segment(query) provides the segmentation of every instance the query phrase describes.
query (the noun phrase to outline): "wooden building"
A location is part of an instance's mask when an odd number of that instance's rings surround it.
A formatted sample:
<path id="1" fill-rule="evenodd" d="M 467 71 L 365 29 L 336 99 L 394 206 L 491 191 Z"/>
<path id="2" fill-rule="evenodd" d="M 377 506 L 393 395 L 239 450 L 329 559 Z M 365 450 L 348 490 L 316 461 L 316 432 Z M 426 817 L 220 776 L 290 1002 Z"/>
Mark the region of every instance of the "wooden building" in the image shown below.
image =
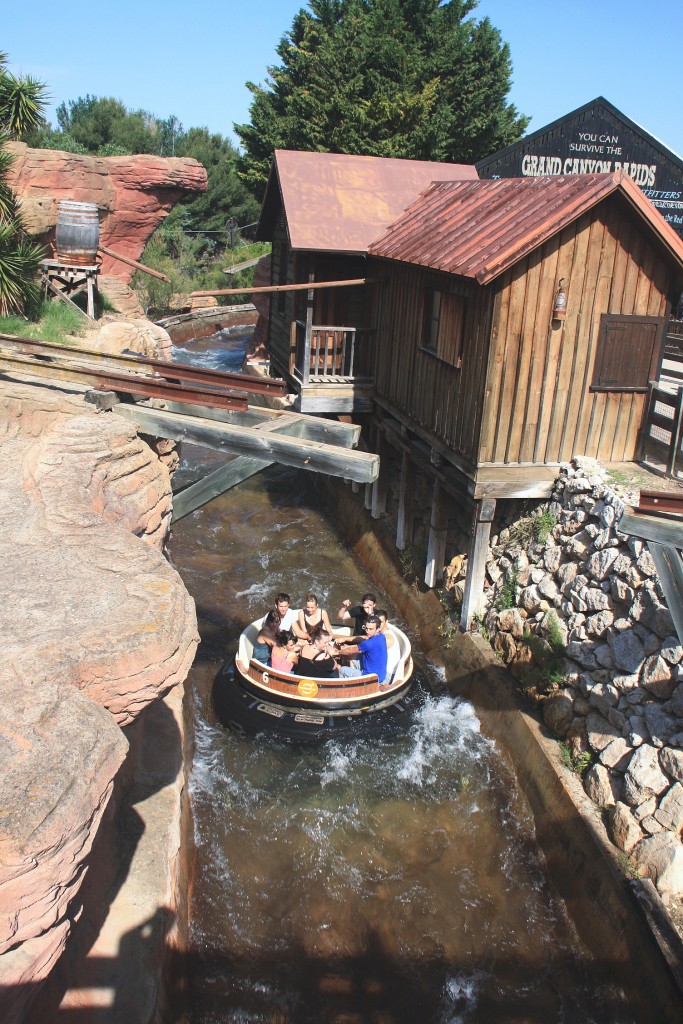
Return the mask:
<path id="1" fill-rule="evenodd" d="M 426 581 L 435 586 L 443 567 L 449 506 L 459 502 L 472 517 L 472 537 L 463 620 L 467 626 L 481 594 L 489 530 L 497 499 L 548 496 L 560 462 L 584 454 L 606 461 L 633 461 L 648 393 L 660 361 L 666 320 L 683 284 L 683 242 L 627 175 L 620 172 L 598 175 L 433 183 L 369 250 L 368 276 L 383 283 L 375 288 L 370 323 L 375 333 L 375 395 L 380 456 L 393 446 L 402 456 L 397 545 L 405 544 L 415 466 L 430 467 L 433 489 Z M 386 483 L 381 472 L 375 490 L 375 514 L 380 514 Z"/>
<path id="2" fill-rule="evenodd" d="M 271 283 L 276 286 L 310 283 L 311 289 L 278 292 L 271 297 L 268 347 L 273 370 L 287 379 L 297 396 L 297 407 L 301 412 L 334 413 L 371 412 L 374 359 L 372 329 L 368 326 L 366 274 L 367 248 L 437 176 L 441 180 L 477 180 L 477 173 L 473 166 L 325 153 L 276 151 L 258 226 L 257 239 L 272 241 Z"/>

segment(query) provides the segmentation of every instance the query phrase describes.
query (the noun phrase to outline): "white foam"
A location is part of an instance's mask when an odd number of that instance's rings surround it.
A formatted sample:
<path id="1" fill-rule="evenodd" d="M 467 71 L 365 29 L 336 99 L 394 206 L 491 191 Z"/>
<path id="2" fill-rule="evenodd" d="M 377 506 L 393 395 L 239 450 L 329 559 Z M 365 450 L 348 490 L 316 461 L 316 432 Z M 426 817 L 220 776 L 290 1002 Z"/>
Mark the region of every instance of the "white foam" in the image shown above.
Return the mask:
<path id="1" fill-rule="evenodd" d="M 476 1006 L 482 978 L 480 974 L 469 975 L 454 975 L 447 977 L 443 989 L 443 998 L 439 1024 L 461 1024 Z"/>

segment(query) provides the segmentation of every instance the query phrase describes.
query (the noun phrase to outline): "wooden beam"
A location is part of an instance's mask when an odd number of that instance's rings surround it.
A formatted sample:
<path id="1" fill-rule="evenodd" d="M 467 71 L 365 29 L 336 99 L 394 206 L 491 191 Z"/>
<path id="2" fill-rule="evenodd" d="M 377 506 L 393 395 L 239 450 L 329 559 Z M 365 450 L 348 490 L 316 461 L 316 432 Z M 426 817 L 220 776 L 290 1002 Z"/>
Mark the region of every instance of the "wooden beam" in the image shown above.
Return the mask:
<path id="1" fill-rule="evenodd" d="M 225 296 L 247 294 L 274 293 L 293 291 L 299 291 L 311 289 L 332 288 L 358 286 L 372 283 L 368 278 L 354 279 L 337 281 L 306 283 L 260 286 L 252 286 L 243 288 L 221 289 L 198 291 L 191 292 L 190 297 Z"/>
<path id="2" fill-rule="evenodd" d="M 228 490 L 252 476 L 271 466 L 274 462 L 238 456 L 232 459 L 223 466 L 202 478 L 173 496 L 172 524 L 176 522 Z"/>
<path id="3" fill-rule="evenodd" d="M 210 473 L 173 495 L 173 506 L 172 523 L 179 520 L 233 487 L 270 466 L 274 462 L 241 456 L 236 456 L 228 461 L 225 465 Z M 285 418 L 266 420 L 254 428 L 263 433 L 282 432 L 289 435 L 296 434 L 302 416 L 294 416 Z"/>
<path id="4" fill-rule="evenodd" d="M 683 549 L 683 524 L 682 520 L 665 519 L 660 517 L 637 515 L 625 512 L 617 524 L 617 528 L 619 532 L 637 537 L 641 539 L 661 544 L 669 545 Z"/>
<path id="5" fill-rule="evenodd" d="M 472 533 L 468 555 L 467 574 L 461 612 L 460 626 L 467 632 L 470 628 L 472 619 L 481 609 L 484 585 L 486 560 L 492 520 L 495 514 L 496 503 L 494 499 L 488 498 L 476 503 L 473 521 Z"/>
<path id="6" fill-rule="evenodd" d="M 205 409 L 201 406 L 169 402 L 165 403 L 166 409 L 177 414 L 194 416 L 223 423 L 249 427 L 258 427 L 269 422 L 288 423 L 288 429 L 282 432 L 295 436 L 347 448 L 356 448 L 360 439 L 361 425 L 348 423 L 286 411 L 276 410 L 259 406 L 249 406 L 246 411 Z"/>
<path id="7" fill-rule="evenodd" d="M 436 587 L 443 578 L 448 522 L 448 495 L 439 480 L 435 479 L 433 489 L 431 513 L 426 566 L 424 580 L 427 587 Z"/>
<path id="8" fill-rule="evenodd" d="M 335 476 L 340 476 L 366 483 L 376 480 L 379 469 L 378 456 L 366 452 L 354 451 L 317 441 L 264 433 L 252 428 L 213 421 L 207 418 L 182 415 L 135 405 L 119 404 L 112 412 L 136 423 L 143 432 L 218 450 Z"/>
<path id="9" fill-rule="evenodd" d="M 43 280 L 44 285 L 57 297 L 65 303 L 78 311 L 81 315 L 90 320 L 93 319 L 52 282 L 46 276 Z"/>
<path id="10" fill-rule="evenodd" d="M 396 547 L 402 551 L 412 542 L 414 515 L 414 498 L 416 474 L 415 465 L 407 451 L 403 451 L 399 489 L 399 497 L 397 518 Z"/>
<path id="11" fill-rule="evenodd" d="M 380 468 L 379 475 L 372 485 L 371 514 L 373 519 L 379 519 L 385 514 L 387 502 L 389 468 L 389 446 L 384 436 L 381 433 L 378 439 L 378 454 L 380 458 Z"/>
<path id="12" fill-rule="evenodd" d="M 122 255 L 100 244 L 98 247 L 99 250 L 114 259 L 156 278 L 170 284 L 170 278 L 162 273 L 152 269 L 131 258 Z"/>
<path id="13" fill-rule="evenodd" d="M 660 583 L 679 638 L 683 643 L 683 565 L 680 552 L 675 546 L 648 541 L 648 546 L 657 570 Z"/>

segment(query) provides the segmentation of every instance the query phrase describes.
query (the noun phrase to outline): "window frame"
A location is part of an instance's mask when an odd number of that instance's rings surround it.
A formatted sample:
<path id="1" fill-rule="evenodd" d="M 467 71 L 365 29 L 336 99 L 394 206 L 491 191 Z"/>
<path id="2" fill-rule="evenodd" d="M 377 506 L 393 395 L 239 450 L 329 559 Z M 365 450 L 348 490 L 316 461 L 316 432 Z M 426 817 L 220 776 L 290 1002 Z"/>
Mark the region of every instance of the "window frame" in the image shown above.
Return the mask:
<path id="1" fill-rule="evenodd" d="M 465 295 L 434 286 L 427 286 L 424 291 L 423 321 L 419 349 L 426 354 L 437 359 L 455 369 L 461 369 L 465 326 L 467 315 L 467 299 Z M 457 324 L 456 337 L 448 331 L 449 322 Z M 457 302 L 459 309 L 453 310 Z M 445 334 L 441 333 L 445 327 Z"/>

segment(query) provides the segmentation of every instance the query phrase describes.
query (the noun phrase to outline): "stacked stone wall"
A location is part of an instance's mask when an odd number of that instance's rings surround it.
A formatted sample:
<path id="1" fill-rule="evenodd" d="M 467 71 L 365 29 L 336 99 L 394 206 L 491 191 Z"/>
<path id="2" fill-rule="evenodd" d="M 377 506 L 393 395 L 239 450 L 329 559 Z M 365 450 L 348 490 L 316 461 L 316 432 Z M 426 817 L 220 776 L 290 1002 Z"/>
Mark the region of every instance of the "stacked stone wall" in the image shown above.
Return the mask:
<path id="1" fill-rule="evenodd" d="M 550 502 L 542 511 L 493 536 L 487 567 L 486 611 L 482 624 L 493 646 L 528 695 L 540 705 L 545 725 L 566 744 L 568 754 L 583 771 L 587 795 L 605 810 L 611 837 L 639 873 L 652 877 L 663 896 L 683 894 L 683 646 L 677 636 L 648 545 L 618 531 L 625 500 L 596 461 L 579 459 L 561 468 Z"/>

